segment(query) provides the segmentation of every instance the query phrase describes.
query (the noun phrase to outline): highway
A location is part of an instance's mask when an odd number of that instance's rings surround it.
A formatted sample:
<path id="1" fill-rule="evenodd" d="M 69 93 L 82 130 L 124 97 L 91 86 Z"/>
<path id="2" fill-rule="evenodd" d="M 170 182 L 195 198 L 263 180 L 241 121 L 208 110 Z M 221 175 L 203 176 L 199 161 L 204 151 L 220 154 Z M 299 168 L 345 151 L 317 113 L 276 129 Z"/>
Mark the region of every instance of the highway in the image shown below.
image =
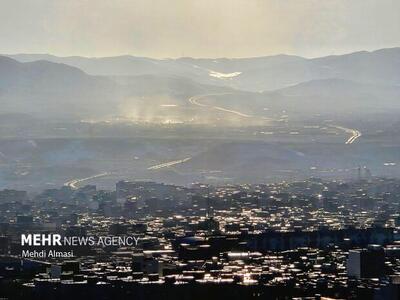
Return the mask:
<path id="1" fill-rule="evenodd" d="M 210 109 L 217 110 L 232 114 L 245 118 L 257 118 L 257 116 L 254 116 L 237 111 L 218 106 L 208 105 L 203 103 L 198 100 L 208 97 L 226 95 L 233 94 L 231 93 L 216 93 L 214 94 L 207 94 L 194 96 L 188 99 L 189 103 L 201 107 Z M 362 136 L 362 134 L 359 130 L 335 125 L 337 126 L 331 126 L 345 132 L 346 133 L 350 135 L 345 142 L 345 144 L 353 144 L 356 140 Z M 265 120 L 271 120 L 273 119 L 263 117 L 262 119 Z"/>
<path id="2" fill-rule="evenodd" d="M 358 138 L 362 136 L 362 133 L 359 131 L 355 129 L 348 128 L 340 126 L 334 126 L 334 127 L 343 131 L 349 134 L 351 134 L 351 136 L 346 140 L 345 144 L 351 144 L 355 142 Z"/>
<path id="3" fill-rule="evenodd" d="M 212 96 L 215 96 L 228 95 L 233 93 L 220 93 L 218 94 L 209 94 L 194 96 L 188 99 L 188 100 L 191 104 L 196 105 L 202 107 L 206 107 L 211 109 L 218 110 L 228 113 L 237 115 L 241 117 L 248 118 L 252 118 L 253 116 L 237 111 L 228 109 L 218 106 L 205 105 L 197 100 L 201 100 L 200 99 Z"/>
<path id="4" fill-rule="evenodd" d="M 197 100 L 207 96 L 210 96 L 211 94 L 210 95 L 206 95 L 194 96 L 188 99 L 188 100 L 191 104 L 203 107 L 207 107 L 207 105 L 202 104 L 198 102 L 197 101 Z"/>
<path id="5" fill-rule="evenodd" d="M 169 167 L 189 161 L 191 158 L 192 157 L 188 157 L 180 160 L 176 160 L 163 163 L 152 166 L 146 169 L 149 170 L 156 170 Z"/>
<path id="6" fill-rule="evenodd" d="M 213 106 L 214 109 L 230 113 L 235 114 L 239 116 L 247 118 L 251 118 L 253 116 L 246 114 L 242 113 L 237 111 L 231 110 L 216 106 Z"/>
<path id="7" fill-rule="evenodd" d="M 64 186 L 68 186 L 72 188 L 73 189 L 78 189 L 78 184 L 79 184 L 86 181 L 97 178 L 105 176 L 109 174 L 108 172 L 103 172 L 105 173 L 102 173 L 88 177 L 79 179 L 73 179 L 65 183 Z"/>

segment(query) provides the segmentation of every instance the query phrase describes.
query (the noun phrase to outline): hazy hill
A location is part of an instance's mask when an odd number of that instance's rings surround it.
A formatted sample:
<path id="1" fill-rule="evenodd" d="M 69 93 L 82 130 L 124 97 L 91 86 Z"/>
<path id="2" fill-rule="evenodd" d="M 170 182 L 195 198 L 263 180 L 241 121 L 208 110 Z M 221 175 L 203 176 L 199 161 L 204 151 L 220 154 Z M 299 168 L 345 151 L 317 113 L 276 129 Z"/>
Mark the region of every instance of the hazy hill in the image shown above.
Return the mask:
<path id="1" fill-rule="evenodd" d="M 312 119 L 316 117 L 324 119 L 333 119 L 340 121 L 357 118 L 358 119 L 364 118 L 368 115 L 386 114 L 394 116 L 400 112 L 400 86 L 361 83 L 345 79 L 330 78 L 324 79 L 312 80 L 282 89 L 260 93 L 241 93 L 237 92 L 231 94 L 212 96 L 202 100 L 202 103 L 212 106 L 216 105 L 256 117 L 266 117 L 278 120 L 283 117 L 291 120 L 302 121 Z"/>
<path id="2" fill-rule="evenodd" d="M 201 84 L 189 78 L 177 76 L 147 75 L 139 75 L 137 76 L 122 76 L 112 77 L 120 86 L 128 96 L 157 96 L 168 97 L 178 102 L 188 102 L 188 98 L 196 95 L 214 93 L 232 92 L 236 91 L 228 87 L 210 85 L 208 84 Z"/>
<path id="3" fill-rule="evenodd" d="M 46 61 L 38 61 L 21 63 L 7 57 L 0 57 L 0 89 L 1 113 L 23 113 L 52 118 L 69 118 L 94 116 L 112 111 L 113 105 L 117 91 L 115 83 L 109 79 L 96 76 L 91 76 L 76 68 L 63 64 L 54 63 Z"/>
<path id="4" fill-rule="evenodd" d="M 394 86 L 379 84 L 373 84 L 361 83 L 343 79 L 331 78 L 329 79 L 314 80 L 272 92 L 264 93 L 275 99 L 273 100 L 288 111 L 297 112 L 327 114 L 331 112 L 338 113 L 344 113 L 358 115 L 365 113 L 387 112 L 391 110 L 400 111 L 400 103 L 398 100 L 400 96 L 400 86 Z"/>
<path id="5" fill-rule="evenodd" d="M 209 59 L 186 58 L 172 59 L 154 59 L 130 56 L 107 57 L 101 58 L 69 57 L 58 57 L 49 55 L 33 54 L 20 54 L 9 56 L 21 61 L 32 61 L 40 59 L 45 59 L 50 61 L 68 64 L 79 68 L 92 75 L 142 75 L 146 74 L 159 75 L 171 75 L 191 78 L 199 82 L 216 85 L 223 85 L 250 91 L 274 90 L 307 81 L 319 79 L 338 78 L 370 83 L 400 84 L 400 48 L 393 48 L 389 49 L 383 49 L 371 52 L 362 51 L 349 54 L 308 59 L 296 56 L 282 55 L 250 58 L 230 59 L 225 58 Z"/>
<path id="6" fill-rule="evenodd" d="M 51 62 L 42 60 L 22 63 L 8 57 L 0 56 L 0 99 L 1 103 L 0 114 L 21 113 L 49 119 L 67 118 L 72 119 L 92 118 L 101 120 L 114 116 L 125 116 L 148 121 L 156 121 L 153 116 L 161 117 L 166 120 L 172 119 L 179 119 L 181 115 L 185 119 L 189 119 L 197 113 L 186 109 L 189 103 L 187 99 L 197 94 L 226 92 L 232 90 L 224 87 L 201 84 L 188 78 L 170 75 L 111 76 L 109 77 L 89 75 L 77 68 L 64 64 Z M 175 109 L 165 109 L 162 105 L 176 105 L 181 107 Z"/>
<path id="7" fill-rule="evenodd" d="M 25 63 L 5 57 L 0 57 L 0 99 L 4 103 L 0 112 L 29 113 L 39 115 L 61 117 L 94 117 L 100 119 L 113 114 L 150 122 L 212 122 L 216 120 L 228 120 L 241 125 L 259 123 L 255 118 L 241 116 L 240 113 L 251 116 L 260 116 L 274 119 L 289 118 L 304 119 L 317 115 L 341 118 L 361 117 L 365 114 L 384 113 L 394 114 L 400 111 L 400 47 L 369 52 L 362 52 L 311 59 L 285 55 L 265 57 L 236 59 L 206 59 L 186 58 L 161 60 L 128 56 L 101 58 L 63 57 L 24 54 L 11 56 Z M 191 103 L 187 100 L 193 96 L 211 94 L 198 100 L 203 106 Z M 86 73 L 100 74 L 109 76 L 90 75 Z M 50 62 L 36 59 L 48 59 Z"/>

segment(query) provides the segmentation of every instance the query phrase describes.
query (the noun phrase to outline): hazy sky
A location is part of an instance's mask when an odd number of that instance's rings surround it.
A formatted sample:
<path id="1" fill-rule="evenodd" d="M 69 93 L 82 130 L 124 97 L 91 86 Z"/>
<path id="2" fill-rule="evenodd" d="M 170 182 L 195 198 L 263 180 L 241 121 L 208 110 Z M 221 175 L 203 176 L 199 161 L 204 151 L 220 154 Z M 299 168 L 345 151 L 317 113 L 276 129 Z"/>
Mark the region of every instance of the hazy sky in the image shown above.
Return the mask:
<path id="1" fill-rule="evenodd" d="M 394 0 L 142 0 L 0 0 L 0 53 L 48 53 L 60 55 L 106 56 L 128 54 L 140 56 L 161 57 L 191 56 L 198 57 L 235 57 L 258 56 L 282 53 L 296 54 L 311 57 L 355 51 L 363 49 L 368 50 L 386 47 L 400 46 L 400 0 Z"/>

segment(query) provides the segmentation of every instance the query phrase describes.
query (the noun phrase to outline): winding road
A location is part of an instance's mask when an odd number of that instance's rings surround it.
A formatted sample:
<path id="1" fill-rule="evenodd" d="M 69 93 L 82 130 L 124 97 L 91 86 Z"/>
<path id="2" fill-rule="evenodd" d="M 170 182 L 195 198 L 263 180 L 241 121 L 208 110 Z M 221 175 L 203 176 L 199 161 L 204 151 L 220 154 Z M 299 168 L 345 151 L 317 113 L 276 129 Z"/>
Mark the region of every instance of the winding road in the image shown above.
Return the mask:
<path id="1" fill-rule="evenodd" d="M 192 157 L 188 157 L 180 160 L 176 160 L 163 163 L 152 166 L 146 169 L 149 170 L 156 170 L 164 168 L 171 167 L 178 164 L 184 163 L 190 160 L 191 158 Z"/>
<path id="2" fill-rule="evenodd" d="M 191 104 L 196 105 L 202 107 L 206 107 L 211 109 L 218 110 L 228 113 L 237 115 L 241 117 L 248 118 L 252 118 L 253 116 L 237 111 L 228 109 L 222 107 L 216 106 L 207 105 L 199 102 L 200 99 L 212 96 L 215 96 L 228 95 L 233 93 L 220 93 L 218 94 L 206 94 L 202 95 L 194 96 L 188 99 L 188 100 Z"/>
<path id="3" fill-rule="evenodd" d="M 108 171 L 103 173 L 97 174 L 89 177 L 78 179 L 73 179 L 65 183 L 64 186 L 67 186 L 73 189 L 78 189 L 78 184 L 79 184 L 86 181 L 97 178 L 107 176 L 105 175 L 109 175 Z"/>
<path id="4" fill-rule="evenodd" d="M 334 127 L 343 131 L 352 135 L 346 140 L 345 144 L 351 144 L 355 142 L 356 140 L 362 136 L 362 133 L 359 131 L 355 129 L 348 128 L 340 126 L 334 126 Z"/>

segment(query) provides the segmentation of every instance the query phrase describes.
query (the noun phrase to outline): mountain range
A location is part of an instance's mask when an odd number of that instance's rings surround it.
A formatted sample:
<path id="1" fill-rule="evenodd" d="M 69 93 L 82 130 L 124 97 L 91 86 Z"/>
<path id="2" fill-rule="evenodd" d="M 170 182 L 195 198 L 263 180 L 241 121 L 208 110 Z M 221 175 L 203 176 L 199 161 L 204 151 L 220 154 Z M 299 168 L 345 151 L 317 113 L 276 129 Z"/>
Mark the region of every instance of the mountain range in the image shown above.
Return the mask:
<path id="1" fill-rule="evenodd" d="M 243 121 L 243 115 L 228 112 L 227 110 L 253 115 L 263 111 L 263 117 L 277 117 L 285 112 L 303 118 L 310 114 L 335 115 L 356 111 L 360 116 L 364 113 L 392 113 L 400 110 L 398 102 L 400 94 L 400 48 L 391 48 L 368 52 L 364 51 L 347 54 L 309 59 L 297 56 L 283 55 L 249 58 L 229 59 L 225 58 L 209 59 L 188 58 L 168 59 L 157 59 L 129 56 L 96 58 L 76 57 L 61 57 L 44 54 L 20 54 L 0 56 L 0 113 L 23 113 L 41 117 L 68 118 L 78 119 L 87 118 L 95 118 L 100 119 L 118 115 L 139 118 L 142 114 L 157 115 L 166 114 L 168 118 L 191 120 L 206 114 L 216 118 L 223 117 L 222 113 L 229 114 L 236 119 Z M 198 95 L 208 95 L 194 103 L 187 100 Z"/>

